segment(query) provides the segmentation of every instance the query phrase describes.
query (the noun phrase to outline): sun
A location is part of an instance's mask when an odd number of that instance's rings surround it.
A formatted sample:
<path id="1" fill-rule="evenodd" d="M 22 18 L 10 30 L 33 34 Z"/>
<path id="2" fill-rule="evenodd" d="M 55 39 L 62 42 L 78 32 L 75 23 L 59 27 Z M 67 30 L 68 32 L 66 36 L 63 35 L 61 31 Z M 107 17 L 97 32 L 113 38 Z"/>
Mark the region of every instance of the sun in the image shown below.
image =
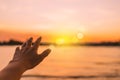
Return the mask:
<path id="1" fill-rule="evenodd" d="M 56 44 L 61 45 L 61 44 L 65 44 L 66 43 L 66 39 L 64 38 L 59 38 L 57 39 L 56 40 Z"/>

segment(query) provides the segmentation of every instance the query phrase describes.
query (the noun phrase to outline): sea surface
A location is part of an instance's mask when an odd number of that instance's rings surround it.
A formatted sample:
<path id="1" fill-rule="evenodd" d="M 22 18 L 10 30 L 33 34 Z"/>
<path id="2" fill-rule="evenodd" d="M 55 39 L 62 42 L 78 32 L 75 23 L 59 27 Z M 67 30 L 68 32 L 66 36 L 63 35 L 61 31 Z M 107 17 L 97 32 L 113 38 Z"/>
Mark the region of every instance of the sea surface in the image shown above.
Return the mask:
<path id="1" fill-rule="evenodd" d="M 40 53 L 47 48 L 51 48 L 52 50 L 51 54 L 46 58 L 43 62 L 33 69 L 25 72 L 21 80 L 120 80 L 120 47 L 114 47 L 96 46 L 98 47 L 92 46 L 56 46 L 50 45 L 52 46 L 40 46 L 39 50 L 38 52 Z M 16 46 L 0 46 L 0 70 L 7 65 L 10 60 L 11 60 L 15 50 Z M 14 78 L 14 75 L 13 76 Z"/>

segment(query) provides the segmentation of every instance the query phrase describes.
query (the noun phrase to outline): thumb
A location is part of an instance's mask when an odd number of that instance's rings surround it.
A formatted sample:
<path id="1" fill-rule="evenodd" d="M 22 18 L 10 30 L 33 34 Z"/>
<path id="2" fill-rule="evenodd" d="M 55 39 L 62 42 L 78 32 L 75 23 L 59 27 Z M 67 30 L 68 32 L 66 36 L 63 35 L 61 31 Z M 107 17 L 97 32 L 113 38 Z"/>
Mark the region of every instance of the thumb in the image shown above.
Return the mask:
<path id="1" fill-rule="evenodd" d="M 38 57 L 39 59 L 37 60 L 41 61 L 46 57 L 48 56 L 51 51 L 51 49 L 47 49 L 41 53 Z"/>

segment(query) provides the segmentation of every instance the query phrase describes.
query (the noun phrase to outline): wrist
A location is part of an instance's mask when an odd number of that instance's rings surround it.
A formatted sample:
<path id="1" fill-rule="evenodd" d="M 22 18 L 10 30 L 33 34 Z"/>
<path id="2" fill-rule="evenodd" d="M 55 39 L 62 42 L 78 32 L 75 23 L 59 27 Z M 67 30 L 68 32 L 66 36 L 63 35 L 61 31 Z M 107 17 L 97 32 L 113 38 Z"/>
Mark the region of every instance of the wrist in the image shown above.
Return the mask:
<path id="1" fill-rule="evenodd" d="M 17 61 L 10 61 L 8 65 L 9 65 L 13 68 L 17 70 L 18 70 L 23 73 L 24 72 L 27 70 L 21 62 Z"/>

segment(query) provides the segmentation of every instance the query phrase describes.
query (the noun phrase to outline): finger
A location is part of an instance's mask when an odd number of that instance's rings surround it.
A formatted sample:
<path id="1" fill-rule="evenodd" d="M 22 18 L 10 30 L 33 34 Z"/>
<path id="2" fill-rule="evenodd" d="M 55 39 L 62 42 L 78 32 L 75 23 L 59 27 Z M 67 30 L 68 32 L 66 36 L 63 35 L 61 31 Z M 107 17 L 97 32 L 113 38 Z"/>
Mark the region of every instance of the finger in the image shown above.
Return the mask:
<path id="1" fill-rule="evenodd" d="M 43 60 L 44 58 L 48 56 L 51 51 L 51 49 L 48 49 L 44 51 L 39 55 L 38 60 L 39 62 Z"/>
<path id="2" fill-rule="evenodd" d="M 24 48 L 26 44 L 26 42 L 23 43 L 21 48 Z"/>
<path id="3" fill-rule="evenodd" d="M 20 48 L 18 46 L 15 51 L 17 54 L 20 50 Z"/>
<path id="4" fill-rule="evenodd" d="M 18 55 L 20 52 L 20 48 L 18 46 L 15 51 L 15 52 L 14 56 Z"/>
<path id="5" fill-rule="evenodd" d="M 23 44 L 21 49 L 25 48 L 26 46 L 27 44 L 27 46 L 31 44 L 29 43 L 32 42 L 32 37 L 30 38 L 24 43 Z"/>
<path id="6" fill-rule="evenodd" d="M 33 38 L 32 37 L 30 38 L 29 39 L 26 44 L 26 47 L 29 48 L 31 47 Z"/>
<path id="7" fill-rule="evenodd" d="M 33 46 L 33 50 L 37 50 L 39 46 L 41 39 L 41 37 L 39 37 L 35 42 Z"/>
<path id="8" fill-rule="evenodd" d="M 32 44 L 32 38 L 33 40 L 32 36 L 31 39 L 30 37 L 26 43 L 25 47 L 23 47 L 21 51 L 22 51 L 23 54 L 25 51 L 28 51 Z"/>

